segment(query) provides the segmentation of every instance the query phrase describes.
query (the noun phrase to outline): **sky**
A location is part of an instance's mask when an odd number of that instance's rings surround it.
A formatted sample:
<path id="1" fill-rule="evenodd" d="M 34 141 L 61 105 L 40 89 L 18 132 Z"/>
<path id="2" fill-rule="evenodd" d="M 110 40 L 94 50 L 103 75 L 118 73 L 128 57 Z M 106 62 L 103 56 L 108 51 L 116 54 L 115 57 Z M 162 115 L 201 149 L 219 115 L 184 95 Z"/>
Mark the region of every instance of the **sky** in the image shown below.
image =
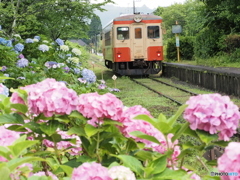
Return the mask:
<path id="1" fill-rule="evenodd" d="M 170 6 L 175 3 L 183 3 L 187 0 L 135 0 L 135 6 L 138 7 L 145 5 L 152 9 L 156 9 L 159 6 L 163 7 Z M 125 7 L 132 7 L 133 5 L 133 0 L 111 0 L 113 1 L 117 4 L 114 5 L 118 6 Z M 91 0 L 92 3 L 97 3 L 102 2 L 105 0 Z"/>

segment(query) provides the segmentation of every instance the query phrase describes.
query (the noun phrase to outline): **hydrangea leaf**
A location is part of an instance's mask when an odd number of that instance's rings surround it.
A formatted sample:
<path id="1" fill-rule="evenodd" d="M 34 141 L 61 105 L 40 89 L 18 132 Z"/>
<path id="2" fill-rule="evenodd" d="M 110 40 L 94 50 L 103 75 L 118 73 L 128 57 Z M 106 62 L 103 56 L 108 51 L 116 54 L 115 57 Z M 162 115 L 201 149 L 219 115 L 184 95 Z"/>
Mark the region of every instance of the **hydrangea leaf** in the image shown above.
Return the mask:
<path id="1" fill-rule="evenodd" d="M 56 131 L 59 127 L 59 122 L 55 120 L 50 120 L 49 123 L 45 123 L 40 126 L 40 129 L 49 136 L 54 135 L 52 134 L 56 133 Z"/>
<path id="2" fill-rule="evenodd" d="M 14 145 L 10 146 L 9 147 L 10 151 L 11 151 L 13 156 L 18 157 L 30 147 L 38 143 L 38 141 L 34 140 L 36 141 L 26 141 L 15 143 Z"/>
<path id="3" fill-rule="evenodd" d="M 10 169 L 9 168 L 5 166 L 6 167 L 3 166 L 1 167 L 0 168 L 0 174 L 1 180 L 9 180 L 10 174 Z"/>
<path id="4" fill-rule="evenodd" d="M 100 129 L 98 129 L 93 126 L 89 124 L 86 124 L 85 128 L 84 129 L 86 133 L 87 136 L 90 137 L 97 133 L 99 130 Z"/>
<path id="5" fill-rule="evenodd" d="M 165 180 L 168 179 L 181 180 L 186 179 L 187 173 L 186 171 L 182 170 L 173 170 L 166 168 L 164 171 L 159 174 L 155 175 L 152 180 L 163 180 L 161 179 Z"/>
<path id="6" fill-rule="evenodd" d="M 153 153 L 149 151 L 140 150 L 136 152 L 135 155 L 136 156 L 141 160 L 143 161 L 150 160 L 150 162 L 153 158 Z"/>
<path id="7" fill-rule="evenodd" d="M 218 135 L 216 134 L 214 134 L 212 135 L 205 131 L 201 130 L 196 130 L 196 132 L 198 135 L 201 141 L 207 144 L 211 143 L 213 141 L 218 139 Z"/>
<path id="8" fill-rule="evenodd" d="M 134 132 L 130 132 L 129 134 L 140 138 L 143 139 L 148 140 L 155 143 L 160 144 L 160 142 L 154 137 L 146 134 L 140 131 L 132 131 Z"/>
<path id="9" fill-rule="evenodd" d="M 153 170 L 153 171 L 149 173 L 152 175 L 157 174 L 162 172 L 166 169 L 167 163 L 167 157 L 166 155 L 161 157 L 160 157 L 157 159 L 151 162 L 150 161 L 149 168 L 150 166 Z"/>
<path id="10" fill-rule="evenodd" d="M 119 155 L 115 157 L 120 158 L 118 159 L 122 160 L 124 166 L 128 167 L 133 171 L 139 175 L 142 176 L 144 172 L 143 169 L 143 167 L 140 161 L 134 157 L 133 156 L 125 155 Z"/>
<path id="11" fill-rule="evenodd" d="M 16 113 L 12 114 L 4 114 L 0 115 L 0 124 L 24 124 L 24 119 L 19 114 L 15 114 Z"/>
<path id="12" fill-rule="evenodd" d="M 18 104 L 11 104 L 10 106 L 15 109 L 19 112 L 23 113 L 24 114 L 28 111 L 28 107 L 25 105 L 17 103 Z"/>
<path id="13" fill-rule="evenodd" d="M 70 177 L 72 173 L 73 169 L 72 167 L 65 165 L 60 165 L 60 168 Z"/>

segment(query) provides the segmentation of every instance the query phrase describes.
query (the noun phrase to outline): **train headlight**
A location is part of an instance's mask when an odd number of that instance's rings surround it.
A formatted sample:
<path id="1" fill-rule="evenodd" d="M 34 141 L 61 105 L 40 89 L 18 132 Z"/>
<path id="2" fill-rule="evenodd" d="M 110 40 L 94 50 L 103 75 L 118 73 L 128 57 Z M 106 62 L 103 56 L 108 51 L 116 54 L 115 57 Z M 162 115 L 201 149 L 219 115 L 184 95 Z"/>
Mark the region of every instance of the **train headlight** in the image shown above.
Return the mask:
<path id="1" fill-rule="evenodd" d="M 157 53 L 157 56 L 160 57 L 161 55 L 161 53 Z"/>
<path id="2" fill-rule="evenodd" d="M 117 54 L 117 57 L 120 58 L 121 58 L 121 54 Z"/>

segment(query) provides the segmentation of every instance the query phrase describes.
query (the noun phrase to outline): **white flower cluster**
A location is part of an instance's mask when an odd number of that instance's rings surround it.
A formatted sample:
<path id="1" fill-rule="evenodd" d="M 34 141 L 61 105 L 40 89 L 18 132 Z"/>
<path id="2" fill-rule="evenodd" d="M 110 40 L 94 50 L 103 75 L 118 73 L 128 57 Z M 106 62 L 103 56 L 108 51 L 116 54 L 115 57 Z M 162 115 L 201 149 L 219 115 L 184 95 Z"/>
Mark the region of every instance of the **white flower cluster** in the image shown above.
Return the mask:
<path id="1" fill-rule="evenodd" d="M 114 166 L 110 168 L 108 172 L 111 178 L 115 180 L 136 180 L 136 178 L 133 172 L 128 168 L 124 166 Z"/>
<path id="2" fill-rule="evenodd" d="M 75 64 L 79 63 L 79 58 L 75 57 L 69 57 L 68 60 L 70 62 L 77 63 Z"/>
<path id="3" fill-rule="evenodd" d="M 43 52 L 48 51 L 49 51 L 49 46 L 48 46 L 44 44 L 41 45 L 40 44 L 38 49 Z"/>
<path id="4" fill-rule="evenodd" d="M 78 56 L 80 56 L 82 54 L 80 50 L 76 48 L 74 48 L 72 49 L 72 53 L 73 53 Z"/>
<path id="5" fill-rule="evenodd" d="M 69 51 L 69 47 L 66 45 L 60 45 L 60 50 L 65 51 L 63 52 Z"/>

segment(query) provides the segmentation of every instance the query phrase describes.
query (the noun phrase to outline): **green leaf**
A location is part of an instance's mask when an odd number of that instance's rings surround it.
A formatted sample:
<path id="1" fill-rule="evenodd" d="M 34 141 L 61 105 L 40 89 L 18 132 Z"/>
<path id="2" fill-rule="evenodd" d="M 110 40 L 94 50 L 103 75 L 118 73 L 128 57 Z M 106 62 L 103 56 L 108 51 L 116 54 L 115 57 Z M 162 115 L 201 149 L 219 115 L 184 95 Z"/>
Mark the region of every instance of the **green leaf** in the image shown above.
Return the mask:
<path id="1" fill-rule="evenodd" d="M 170 118 L 168 119 L 168 123 L 170 126 L 174 126 L 173 125 L 176 121 L 181 115 L 188 105 L 187 104 L 183 104 L 185 105 L 180 106 L 176 113 Z"/>
<path id="2" fill-rule="evenodd" d="M 27 100 L 28 95 L 27 91 L 26 91 L 22 89 L 15 89 L 14 92 L 16 92 L 19 96 L 20 97 L 21 97 L 26 104 Z"/>
<path id="3" fill-rule="evenodd" d="M 182 126 L 177 132 L 178 133 L 174 133 L 176 134 L 172 137 L 172 142 L 173 142 L 179 138 L 185 131 L 189 126 L 189 123 L 187 122 L 185 122 Z"/>
<path id="4" fill-rule="evenodd" d="M 77 111 L 72 111 L 70 115 L 69 114 L 70 119 L 71 117 L 76 118 L 83 120 L 87 120 L 86 119 L 82 114 Z"/>
<path id="5" fill-rule="evenodd" d="M 150 162 L 153 158 L 153 153 L 149 151 L 140 150 L 136 152 L 135 155 L 136 157 L 137 155 L 138 159 L 139 159 L 143 161 L 149 160 Z"/>
<path id="6" fill-rule="evenodd" d="M 18 114 L 14 113 L 12 114 L 4 114 L 0 115 L 0 124 L 24 124 L 24 119 Z"/>
<path id="7" fill-rule="evenodd" d="M 65 165 L 60 165 L 60 168 L 70 177 L 72 174 L 73 168 L 69 166 Z"/>
<path id="8" fill-rule="evenodd" d="M 72 134 L 76 134 L 80 136 L 86 136 L 86 134 L 83 128 L 79 127 L 73 127 L 69 129 L 67 133 L 67 134 L 72 135 Z"/>
<path id="9" fill-rule="evenodd" d="M 228 146 L 229 142 L 230 141 L 221 141 L 223 140 L 219 141 L 213 142 L 211 143 L 218 146 L 224 147 Z"/>
<path id="10" fill-rule="evenodd" d="M 189 135 L 198 139 L 199 139 L 199 138 L 195 130 L 193 130 L 188 126 L 183 133 L 187 135 Z"/>
<path id="11" fill-rule="evenodd" d="M 205 131 L 201 130 L 196 130 L 196 132 L 198 135 L 201 141 L 207 144 L 212 143 L 210 142 L 218 139 L 218 135 L 216 134 L 214 134 L 212 135 Z"/>
<path id="12" fill-rule="evenodd" d="M 15 109 L 19 111 L 17 112 L 20 112 L 24 114 L 28 111 L 28 107 L 26 105 L 20 104 L 11 104 L 10 107 Z"/>
<path id="13" fill-rule="evenodd" d="M 48 122 L 40 125 L 40 129 L 49 136 L 53 135 L 59 127 L 59 122 L 55 120 L 51 120 Z"/>
<path id="14" fill-rule="evenodd" d="M 188 172 L 181 170 L 173 170 L 166 168 L 162 173 L 155 175 L 154 176 L 153 180 L 163 180 L 161 179 L 166 180 L 171 179 L 178 180 L 182 180 L 185 175 L 186 177 L 187 173 Z"/>
<path id="15" fill-rule="evenodd" d="M 0 156 L 1 156 L 9 160 L 10 158 L 11 160 L 10 155 L 11 154 L 9 150 L 10 149 L 5 148 L 7 147 L 1 146 L 0 147 Z"/>
<path id="16" fill-rule="evenodd" d="M 143 139 L 148 140 L 155 143 L 160 144 L 161 144 L 155 137 L 148 135 L 140 131 L 132 131 L 134 132 L 130 132 L 129 134 L 140 138 Z"/>
<path id="17" fill-rule="evenodd" d="M 133 119 L 139 120 L 143 120 L 150 123 L 151 124 L 157 129 L 163 133 L 167 133 L 166 134 L 173 128 L 171 126 L 167 124 L 167 122 L 160 121 L 159 119 L 151 118 L 147 115 L 139 115 L 137 116 Z"/>
<path id="18" fill-rule="evenodd" d="M 124 166 L 128 167 L 133 171 L 139 175 L 142 176 L 144 172 L 143 169 L 143 167 L 140 161 L 134 157 L 133 156 L 125 155 L 117 155 L 119 156 L 115 156 L 120 159 L 121 159 L 121 162 L 122 160 Z"/>
<path id="19" fill-rule="evenodd" d="M 15 143 L 13 144 L 15 145 L 9 146 L 8 146 L 11 151 L 15 157 L 19 157 L 23 152 L 27 150 L 27 148 L 28 148 L 38 143 L 38 141 L 34 140 L 36 141 L 26 141 Z"/>
<path id="20" fill-rule="evenodd" d="M 166 169 L 167 163 L 167 156 L 163 156 L 151 162 L 149 165 L 153 170 L 151 173 L 150 171 L 151 175 L 157 174 L 162 172 Z"/>
<path id="21" fill-rule="evenodd" d="M 99 129 L 89 124 L 86 124 L 85 128 L 84 129 L 87 136 L 90 137 L 97 133 L 99 130 Z"/>
<path id="22" fill-rule="evenodd" d="M 208 161 L 205 163 L 211 166 L 217 166 L 217 160 L 210 160 L 212 161 Z"/>
<path id="23" fill-rule="evenodd" d="M 19 166 L 25 163 L 31 163 L 33 161 L 45 161 L 45 160 L 39 157 L 35 157 L 29 156 L 28 157 L 24 157 L 18 158 L 13 159 L 8 162 L 7 163 L 8 166 L 11 172 Z"/>
<path id="24" fill-rule="evenodd" d="M 6 167 L 1 167 L 0 170 L 0 179 L 3 180 L 9 180 L 10 175 L 10 171 L 11 172 L 9 168 L 5 166 Z"/>

